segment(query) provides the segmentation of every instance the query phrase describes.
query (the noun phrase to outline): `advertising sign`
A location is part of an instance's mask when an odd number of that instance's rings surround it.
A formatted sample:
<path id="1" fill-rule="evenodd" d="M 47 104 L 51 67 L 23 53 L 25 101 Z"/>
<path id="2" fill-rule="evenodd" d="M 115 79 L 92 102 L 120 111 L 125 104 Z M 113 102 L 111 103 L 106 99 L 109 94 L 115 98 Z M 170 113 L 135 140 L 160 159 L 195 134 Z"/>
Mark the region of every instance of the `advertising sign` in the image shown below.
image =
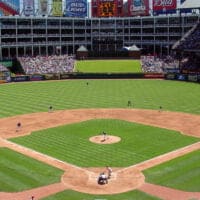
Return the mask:
<path id="1" fill-rule="evenodd" d="M 39 13 L 42 15 L 47 15 L 48 13 L 48 0 L 39 0 Z"/>
<path id="2" fill-rule="evenodd" d="M 19 14 L 20 8 L 20 4 L 19 0 L 1 0 L 0 3 L 1 4 L 0 9 L 2 11 L 3 15 L 10 15 L 8 14 L 14 15 Z"/>
<path id="3" fill-rule="evenodd" d="M 1 0 L 1 2 L 3 2 L 9 6 L 11 8 L 18 12 L 19 12 L 20 5 L 20 1 L 18 0 Z"/>
<path id="4" fill-rule="evenodd" d="M 187 80 L 187 76 L 184 74 L 178 74 L 177 77 L 178 80 L 185 81 Z"/>
<path id="5" fill-rule="evenodd" d="M 62 11 L 62 0 L 53 0 L 52 5 L 52 15 L 55 16 L 62 16 L 63 12 Z"/>
<path id="6" fill-rule="evenodd" d="M 106 1 L 99 1 L 98 10 L 98 16 L 101 17 L 112 17 L 117 15 L 117 3 L 113 0 L 108 0 Z"/>
<path id="7" fill-rule="evenodd" d="M 11 77 L 11 81 L 14 82 L 19 82 L 30 81 L 30 77 L 28 76 L 14 76 L 16 77 Z"/>
<path id="8" fill-rule="evenodd" d="M 188 81 L 197 82 L 198 81 L 198 77 L 197 74 L 193 74 L 195 75 L 188 75 Z"/>
<path id="9" fill-rule="evenodd" d="M 176 78 L 176 74 L 172 73 L 168 73 L 170 74 L 166 74 L 165 77 L 167 80 L 175 80 Z"/>
<path id="10" fill-rule="evenodd" d="M 33 15 L 34 15 L 34 0 L 23 0 L 23 9 L 24 15 L 28 16 Z"/>
<path id="11" fill-rule="evenodd" d="M 160 14 L 160 12 L 165 13 L 165 12 L 167 13 L 175 11 L 177 7 L 177 0 L 154 0 L 152 1 L 153 5 L 153 11 L 156 12 L 158 11 Z"/>
<path id="12" fill-rule="evenodd" d="M 30 81 L 40 81 L 45 79 L 44 75 L 31 75 L 30 77 Z"/>
<path id="13" fill-rule="evenodd" d="M 129 0 L 128 3 L 128 8 L 129 16 L 142 16 L 149 15 L 149 0 Z"/>
<path id="14" fill-rule="evenodd" d="M 86 17 L 87 15 L 87 0 L 66 0 L 66 11 L 65 16 L 70 17 Z"/>
<path id="15" fill-rule="evenodd" d="M 200 81 L 200 75 L 197 75 L 198 81 L 199 83 Z"/>

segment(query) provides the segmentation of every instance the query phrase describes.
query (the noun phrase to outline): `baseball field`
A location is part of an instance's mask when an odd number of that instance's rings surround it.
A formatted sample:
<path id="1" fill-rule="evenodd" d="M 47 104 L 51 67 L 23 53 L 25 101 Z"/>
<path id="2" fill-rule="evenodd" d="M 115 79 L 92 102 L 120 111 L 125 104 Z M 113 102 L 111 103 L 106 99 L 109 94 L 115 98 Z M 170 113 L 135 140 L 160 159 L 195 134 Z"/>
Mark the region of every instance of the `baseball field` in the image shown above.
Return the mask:
<path id="1" fill-rule="evenodd" d="M 199 84 L 162 80 L 75 80 L 14 83 L 0 85 L 0 157 L 0 199 L 13 200 L 29 199 L 33 195 L 35 199 L 56 200 L 63 200 L 67 199 L 78 200 L 98 200 L 167 199 L 200 199 L 200 106 L 199 102 L 200 96 L 200 89 Z M 105 185 L 97 185 L 98 174 L 106 170 L 106 166 L 110 166 L 113 170 L 112 176 Z M 101 132 L 107 132 L 105 141 Z M 21 122 L 21 127 L 16 127 L 17 122 Z M 53 108 L 49 113 L 49 105 Z M 131 104 L 127 105 L 129 100 Z"/>
<path id="2" fill-rule="evenodd" d="M 114 60 L 110 59 L 112 60 L 97 60 L 99 61 L 93 60 L 84 60 L 76 62 L 75 71 L 81 72 L 86 73 L 84 72 L 97 73 L 128 73 L 126 72 L 134 73 L 138 73 L 142 72 L 140 65 L 140 61 L 138 60 Z"/>

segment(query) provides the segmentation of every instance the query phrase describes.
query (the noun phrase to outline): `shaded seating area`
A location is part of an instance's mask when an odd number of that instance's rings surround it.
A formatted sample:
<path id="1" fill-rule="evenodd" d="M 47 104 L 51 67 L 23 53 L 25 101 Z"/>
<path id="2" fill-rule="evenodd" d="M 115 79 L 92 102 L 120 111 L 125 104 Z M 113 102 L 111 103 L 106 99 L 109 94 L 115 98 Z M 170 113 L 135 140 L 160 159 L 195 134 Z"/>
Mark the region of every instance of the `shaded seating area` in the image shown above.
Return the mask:
<path id="1" fill-rule="evenodd" d="M 180 65 L 180 69 L 182 73 L 200 73 L 200 55 L 197 53 L 193 53 L 187 56 L 188 57 L 183 58 Z"/>
<path id="2" fill-rule="evenodd" d="M 185 39 L 181 40 L 179 46 L 176 48 L 183 50 L 200 50 L 200 22 L 196 27 Z"/>
<path id="3" fill-rule="evenodd" d="M 178 46 L 174 49 L 177 53 L 179 55 L 180 65 L 180 69 L 182 73 L 200 73 L 200 22 L 199 22 L 188 32 L 187 37 L 183 37 L 180 41 Z"/>

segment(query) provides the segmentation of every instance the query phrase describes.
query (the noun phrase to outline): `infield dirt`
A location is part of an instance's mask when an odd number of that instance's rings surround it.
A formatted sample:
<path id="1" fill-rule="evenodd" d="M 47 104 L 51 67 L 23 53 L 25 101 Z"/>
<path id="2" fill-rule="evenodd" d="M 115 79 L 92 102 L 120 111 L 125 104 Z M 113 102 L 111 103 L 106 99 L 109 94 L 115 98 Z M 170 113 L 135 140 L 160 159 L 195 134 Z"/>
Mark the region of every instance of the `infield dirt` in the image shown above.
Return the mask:
<path id="1" fill-rule="evenodd" d="M 98 185 L 97 182 L 98 173 L 106 169 L 100 168 L 80 168 L 34 151 L 8 141 L 6 139 L 29 134 L 33 131 L 40 130 L 61 125 L 93 119 L 95 118 L 118 119 L 165 128 L 173 130 L 179 131 L 183 134 L 190 135 L 196 137 L 200 137 L 200 116 L 191 114 L 162 111 L 134 109 L 81 109 L 77 110 L 67 110 L 59 111 L 29 114 L 0 119 L 0 146 L 4 146 L 51 165 L 64 170 L 65 172 L 61 178 L 61 182 L 51 185 L 16 193 L 10 193 L 0 192 L 0 199 L 15 200 L 28 199 L 32 195 L 39 199 L 64 190 L 70 189 L 86 193 L 95 194 L 114 194 L 129 191 L 135 188 L 163 199 L 175 200 L 180 199 L 182 200 L 192 198 L 200 199 L 200 192 L 193 193 L 176 190 L 156 185 L 145 183 L 145 178 L 141 171 L 148 168 L 188 153 L 198 149 L 200 149 L 200 142 L 194 144 L 138 164 L 127 168 L 114 168 L 112 176 L 108 183 L 104 185 Z M 20 130 L 16 131 L 16 125 L 20 121 L 22 125 Z"/>

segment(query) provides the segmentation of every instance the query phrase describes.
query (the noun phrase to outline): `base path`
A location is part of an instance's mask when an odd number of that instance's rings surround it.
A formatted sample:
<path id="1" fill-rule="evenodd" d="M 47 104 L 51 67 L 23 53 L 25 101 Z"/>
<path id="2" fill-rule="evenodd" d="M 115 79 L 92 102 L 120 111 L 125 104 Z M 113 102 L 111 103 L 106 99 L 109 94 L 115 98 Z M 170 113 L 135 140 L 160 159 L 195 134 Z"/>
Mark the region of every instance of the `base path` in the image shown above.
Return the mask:
<path id="1" fill-rule="evenodd" d="M 183 113 L 162 111 L 161 112 L 153 110 L 129 109 L 81 109 L 77 110 L 70 110 L 56 111 L 49 113 L 46 112 L 40 113 L 27 114 L 23 115 L 0 119 L 0 137 L 5 138 L 18 137 L 16 136 L 26 135 L 32 131 L 41 130 L 47 128 L 54 127 L 65 124 L 69 124 L 73 123 L 92 119 L 97 118 L 99 119 L 104 118 L 118 119 L 150 125 L 165 128 L 179 131 L 185 134 L 200 137 L 200 115 L 196 115 Z M 22 126 L 20 130 L 16 132 L 16 126 L 19 121 Z"/>
<path id="2" fill-rule="evenodd" d="M 114 194 L 129 191 L 137 188 L 138 189 L 145 192 L 164 199 L 189 199 L 193 198 L 200 199 L 200 192 L 196 193 L 180 191 L 169 188 L 146 183 L 145 182 L 145 178 L 141 171 L 148 168 L 159 164 L 166 161 L 180 156 L 186 154 L 195 150 L 200 149 L 200 142 L 157 157 L 127 168 L 114 168 L 112 176 L 107 185 L 98 185 L 97 180 L 99 172 L 106 169 L 96 168 L 80 168 L 56 159 L 50 157 L 13 143 L 6 140 L 8 138 L 17 137 L 29 134 L 33 131 L 40 130 L 51 127 L 55 127 L 60 125 L 67 124 L 93 119 L 118 119 L 150 125 L 169 129 L 179 131 L 183 134 L 190 135 L 196 137 L 200 137 L 200 116 L 198 115 L 162 111 L 134 109 L 80 109 L 78 110 L 68 110 L 39 113 L 28 114 L 12 117 L 0 119 L 0 147 L 6 147 L 22 153 L 33 158 L 64 170 L 65 172 L 61 178 L 61 182 L 56 184 L 16 193 L 8 193 L 0 192 L 0 199 L 13 200 L 29 199 L 31 195 L 35 196 L 37 200 L 39 199 L 67 189 L 71 189 L 85 193 L 96 194 Z M 21 124 L 20 130 L 16 130 L 16 126 L 19 121 Z M 176 194 L 180 195 L 180 198 L 177 198 Z"/>
<path id="3" fill-rule="evenodd" d="M 144 183 L 139 189 L 139 190 L 149 194 L 153 196 L 156 196 L 162 199 L 167 200 L 200 200 L 200 192 L 186 192 L 174 189 L 168 188 L 161 186 L 148 183 Z"/>
<path id="4" fill-rule="evenodd" d="M 55 183 L 50 185 L 41 187 L 34 189 L 29 190 L 21 192 L 13 193 L 0 192 L 0 199 L 3 200 L 31 200 L 31 196 L 33 196 L 35 197 L 34 200 L 38 200 L 45 197 L 52 195 L 56 193 L 61 192 L 67 189 L 69 189 L 62 183 Z"/>

